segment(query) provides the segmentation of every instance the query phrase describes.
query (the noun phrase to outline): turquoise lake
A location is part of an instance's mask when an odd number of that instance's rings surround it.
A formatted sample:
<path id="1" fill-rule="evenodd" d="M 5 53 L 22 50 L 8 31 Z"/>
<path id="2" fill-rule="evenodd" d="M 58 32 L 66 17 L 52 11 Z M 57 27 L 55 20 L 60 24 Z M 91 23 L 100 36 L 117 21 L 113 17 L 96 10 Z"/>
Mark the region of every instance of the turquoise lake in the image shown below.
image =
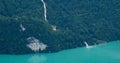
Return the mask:
<path id="1" fill-rule="evenodd" d="M 61 51 L 62 52 L 47 54 L 36 54 L 20 55 L 0 55 L 0 63 L 120 63 L 120 41 L 114 41 L 109 43 L 93 46 L 92 46 L 89 48 L 84 47 L 80 48 L 73 49 Z"/>

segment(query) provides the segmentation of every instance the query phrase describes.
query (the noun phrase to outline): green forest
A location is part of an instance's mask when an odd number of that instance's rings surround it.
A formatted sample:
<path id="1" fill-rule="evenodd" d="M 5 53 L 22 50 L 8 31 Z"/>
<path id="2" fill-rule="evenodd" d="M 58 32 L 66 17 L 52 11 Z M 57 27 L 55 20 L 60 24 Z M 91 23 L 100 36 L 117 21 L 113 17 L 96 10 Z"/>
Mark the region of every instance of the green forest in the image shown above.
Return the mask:
<path id="1" fill-rule="evenodd" d="M 47 17 L 48 21 L 45 21 L 44 18 L 44 10 L 42 2 L 39 0 L 0 0 L 0 54 L 20 54 L 35 53 L 25 46 L 29 43 L 26 40 L 27 38 L 32 36 L 38 39 L 42 42 L 46 44 L 48 46 L 46 50 L 42 51 L 39 52 L 42 53 L 48 53 L 61 51 L 61 50 L 74 48 L 81 47 L 85 46 L 84 42 L 86 41 L 89 45 L 94 45 L 109 42 L 109 41 L 120 40 L 120 0 L 44 0 L 46 4 L 47 10 Z M 26 29 L 26 30 L 22 32 L 20 26 L 21 23 Z M 56 31 L 53 31 L 51 25 L 55 25 L 57 29 Z"/>

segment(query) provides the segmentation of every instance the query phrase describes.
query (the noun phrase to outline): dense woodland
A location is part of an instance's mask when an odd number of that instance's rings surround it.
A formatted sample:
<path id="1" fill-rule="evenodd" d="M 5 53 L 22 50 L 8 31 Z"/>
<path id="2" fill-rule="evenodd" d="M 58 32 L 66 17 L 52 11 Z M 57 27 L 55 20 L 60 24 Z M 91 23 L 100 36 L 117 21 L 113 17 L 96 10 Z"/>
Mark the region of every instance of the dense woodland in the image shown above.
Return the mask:
<path id="1" fill-rule="evenodd" d="M 93 45 L 103 43 L 112 41 L 116 40 L 120 40 L 120 0 L 44 0 L 47 6 L 47 15 L 48 21 L 45 21 L 44 18 L 44 10 L 43 5 L 40 0 L 0 0 L 0 53 L 3 54 L 19 54 L 34 53 L 25 45 L 29 43 L 26 40 L 27 38 L 32 36 L 35 37 L 48 46 L 46 50 L 39 52 L 46 53 L 55 52 L 66 49 L 81 47 L 85 46 L 84 41 L 88 41 L 86 42 L 90 45 Z M 21 31 L 20 28 L 20 24 L 24 24 L 23 25 L 26 29 L 25 31 Z M 57 28 L 56 32 L 52 30 L 51 25 L 55 25 Z"/>

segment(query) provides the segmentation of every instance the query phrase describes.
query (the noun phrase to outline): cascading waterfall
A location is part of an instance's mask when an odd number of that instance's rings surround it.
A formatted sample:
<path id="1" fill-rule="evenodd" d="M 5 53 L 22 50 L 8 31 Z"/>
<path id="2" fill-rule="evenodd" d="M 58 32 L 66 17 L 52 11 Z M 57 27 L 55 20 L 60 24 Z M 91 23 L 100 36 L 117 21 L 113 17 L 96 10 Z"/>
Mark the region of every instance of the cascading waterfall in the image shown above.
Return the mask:
<path id="1" fill-rule="evenodd" d="M 46 2 L 45 4 L 44 0 L 41 0 L 42 4 L 43 2 L 44 10 L 44 20 L 47 21 L 48 21 L 47 18 L 47 13 Z M 51 25 L 52 30 L 54 31 L 58 30 L 56 28 L 56 26 Z"/>
<path id="2" fill-rule="evenodd" d="M 43 2 L 44 10 L 44 18 L 46 22 L 47 20 L 47 14 L 46 16 L 47 12 L 46 3 L 45 4 L 44 0 L 41 0 L 42 4 Z"/>
<path id="3" fill-rule="evenodd" d="M 36 53 L 39 53 L 40 49 L 42 51 L 46 49 L 47 47 L 47 45 L 41 42 L 37 39 L 34 37 L 28 37 L 27 40 L 28 43 L 29 41 L 29 44 L 27 44 L 28 49 L 29 48 Z M 44 17 L 45 21 L 47 21 L 47 17 L 46 13 L 47 13 L 46 9 L 46 5 L 44 1 L 45 0 L 41 0 L 42 4 L 43 2 L 44 10 Z M 21 24 L 20 23 L 20 27 L 22 31 L 25 31 L 26 30 L 24 26 Z M 51 25 L 53 31 L 56 31 L 56 26 Z"/>
<path id="4" fill-rule="evenodd" d="M 56 31 L 57 30 L 55 25 L 53 25 L 51 26 L 53 31 Z"/>
<path id="5" fill-rule="evenodd" d="M 20 23 L 20 27 L 22 31 L 25 31 L 27 29 L 21 24 Z"/>
<path id="6" fill-rule="evenodd" d="M 86 45 L 86 48 L 92 48 L 97 46 L 91 46 L 86 42 L 83 43 Z"/>
<path id="7" fill-rule="evenodd" d="M 83 43 L 87 46 L 85 47 L 88 48 L 90 47 L 87 42 L 85 42 Z"/>

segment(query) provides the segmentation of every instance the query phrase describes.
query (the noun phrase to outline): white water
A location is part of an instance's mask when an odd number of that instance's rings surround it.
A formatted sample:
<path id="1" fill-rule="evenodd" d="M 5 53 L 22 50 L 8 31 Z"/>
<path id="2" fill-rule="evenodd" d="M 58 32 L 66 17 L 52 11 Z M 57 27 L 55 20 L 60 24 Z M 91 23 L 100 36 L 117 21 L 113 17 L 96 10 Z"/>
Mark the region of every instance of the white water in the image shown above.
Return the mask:
<path id="1" fill-rule="evenodd" d="M 84 43 L 86 46 L 86 48 L 90 48 L 90 47 L 87 42 L 84 42 Z"/>
<path id="2" fill-rule="evenodd" d="M 47 45 L 41 42 L 37 39 L 34 37 L 29 37 L 28 39 L 27 37 L 27 42 L 28 40 L 29 44 L 27 44 L 27 48 L 28 46 L 32 51 L 37 52 L 39 52 L 40 49 L 42 51 L 46 49 Z"/>
<path id="3" fill-rule="evenodd" d="M 97 46 L 88 46 L 90 45 L 86 42 L 83 43 L 86 45 L 86 48 L 92 48 Z"/>
<path id="4" fill-rule="evenodd" d="M 27 29 L 21 24 L 20 23 L 20 27 L 22 31 L 25 31 Z"/>
<path id="5" fill-rule="evenodd" d="M 46 53 L 44 54 L 40 53 L 42 54 L 35 54 L 19 55 L 0 55 L 0 63 L 120 63 L 120 41 L 113 41 L 115 42 L 105 43 L 107 44 L 96 45 L 96 47 L 88 49 L 89 48 L 78 48 L 74 49 L 66 50 L 60 52 L 47 54 Z"/>
<path id="6" fill-rule="evenodd" d="M 46 4 L 44 0 L 41 0 L 42 4 L 43 2 L 44 10 L 44 20 L 47 21 L 48 21 L 47 16 L 47 11 Z M 53 31 L 56 31 L 57 30 L 56 27 L 57 26 L 51 25 Z"/>
<path id="7" fill-rule="evenodd" d="M 42 4 L 43 2 L 44 10 L 44 18 L 46 22 L 47 20 L 47 14 L 46 16 L 47 12 L 46 5 L 44 1 L 45 0 L 41 0 Z"/>
<path id="8" fill-rule="evenodd" d="M 86 47 L 88 47 L 90 46 L 86 43 L 88 42 L 84 42 L 84 45 L 85 43 Z"/>
<path id="9" fill-rule="evenodd" d="M 53 31 L 56 31 L 56 29 L 57 31 L 56 26 L 53 25 L 51 26 Z"/>

